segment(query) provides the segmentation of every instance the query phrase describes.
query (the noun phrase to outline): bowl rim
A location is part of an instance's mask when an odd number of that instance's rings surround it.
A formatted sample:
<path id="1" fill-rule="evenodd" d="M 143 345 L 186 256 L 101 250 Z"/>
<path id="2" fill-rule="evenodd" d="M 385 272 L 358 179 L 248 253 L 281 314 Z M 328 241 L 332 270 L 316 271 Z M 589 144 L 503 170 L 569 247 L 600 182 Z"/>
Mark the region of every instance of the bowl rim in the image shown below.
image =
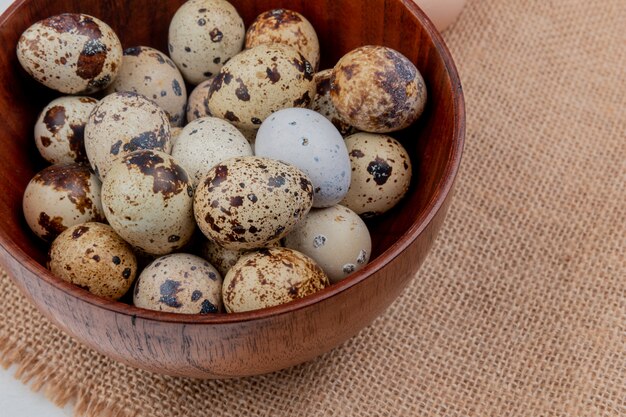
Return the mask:
<path id="1" fill-rule="evenodd" d="M 363 268 L 343 280 L 307 297 L 284 304 L 264 309 L 238 313 L 202 315 L 198 314 L 183 314 L 149 310 L 99 297 L 56 277 L 42 265 L 35 261 L 15 243 L 5 231 L 0 229 L 0 245 L 7 254 L 34 275 L 68 295 L 99 308 L 121 315 L 127 316 L 134 321 L 138 318 L 143 320 L 192 325 L 200 325 L 204 324 L 223 325 L 268 319 L 277 316 L 292 313 L 326 300 L 359 284 L 369 278 L 398 256 L 412 244 L 428 226 L 442 207 L 452 189 L 460 166 L 465 140 L 465 103 L 459 75 L 448 48 L 439 32 L 431 21 L 413 0 L 400 0 L 402 3 L 424 28 L 431 38 L 436 49 L 440 51 L 444 66 L 456 94 L 452 94 L 454 111 L 453 142 L 444 173 L 437 185 L 437 190 L 422 212 L 396 242 Z M 17 0 L 0 17 L 1 28 L 27 0 Z"/>

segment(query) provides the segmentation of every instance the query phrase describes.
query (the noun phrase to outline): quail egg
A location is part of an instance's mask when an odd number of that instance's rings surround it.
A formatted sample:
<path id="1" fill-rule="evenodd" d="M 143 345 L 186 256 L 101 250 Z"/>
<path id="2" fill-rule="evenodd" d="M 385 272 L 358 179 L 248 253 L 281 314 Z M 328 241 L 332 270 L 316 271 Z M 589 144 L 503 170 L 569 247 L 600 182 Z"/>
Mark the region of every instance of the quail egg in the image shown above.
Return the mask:
<path id="1" fill-rule="evenodd" d="M 84 165 L 73 163 L 54 165 L 46 168 L 34 176 L 26 187 L 23 198 L 23 211 L 27 224 L 36 235 L 47 241 L 51 241 L 70 226 L 91 221 L 104 221 L 104 217 L 101 202 L 101 185 L 99 179 Z"/>
<path id="2" fill-rule="evenodd" d="M 231 59 L 220 71 L 211 85 L 209 96 L 209 108 L 213 116 L 225 119 L 241 129 L 256 130 L 269 115 L 281 109 L 292 107 L 308 107 L 315 93 L 315 85 L 313 81 L 313 67 L 301 54 L 291 47 L 273 44 L 275 45 L 260 45 L 244 51 Z"/>
<path id="3" fill-rule="evenodd" d="M 187 104 L 187 122 L 189 123 L 199 118 L 204 117 L 211 116 L 208 102 L 210 87 L 214 77 L 212 77 L 207 80 L 197 85 L 189 96 Z"/>
<path id="4" fill-rule="evenodd" d="M 329 208 L 312 210 L 303 221 L 298 224 L 284 239 L 285 246 L 303 253 L 315 260 L 328 276 L 332 283 L 338 282 L 367 264 L 371 253 L 371 237 L 366 225 L 356 213 L 345 207 L 337 205 Z"/>
<path id="5" fill-rule="evenodd" d="M 320 57 L 320 48 L 318 38 L 314 28 L 308 20 L 301 14 L 292 10 L 282 9 L 274 9 L 261 14 L 256 18 L 248 29 L 246 35 L 245 47 L 250 48 L 262 44 L 283 44 L 292 47 L 297 50 L 307 59 L 314 69 L 318 68 Z"/>
<path id="6" fill-rule="evenodd" d="M 308 109 L 296 108 L 282 109 L 268 117 L 261 126 L 256 136 L 255 149 L 255 155 L 280 160 L 288 163 L 300 169 L 307 174 L 313 183 L 314 191 L 313 207 L 328 207 L 339 203 L 348 191 L 351 171 L 350 160 L 343 138 L 339 132 L 330 121 L 320 114 Z"/>
<path id="7" fill-rule="evenodd" d="M 54 100 L 45 107 L 40 114 L 35 125 L 34 132 L 36 146 L 42 157 L 52 164 L 69 163 L 88 163 L 84 143 L 84 129 L 91 112 L 99 101 L 90 97 L 74 96 L 65 96 Z"/>
<path id="8" fill-rule="evenodd" d="M 228 249 L 252 249 L 266 246 L 270 242 L 281 238 L 289 232 L 311 209 L 313 198 L 313 189 L 310 179 L 301 170 L 282 162 L 264 158 L 250 156 L 229 159 L 213 167 L 201 181 L 196 189 L 194 200 L 194 213 L 198 226 L 205 236 Z"/>
<path id="9" fill-rule="evenodd" d="M 117 36 L 109 26 L 95 17 L 83 14 L 65 13 L 39 21 L 28 28 L 21 36 L 17 45 L 17 57 L 23 68 L 39 82 L 50 88 L 65 94 L 88 94 L 101 90 L 110 84 L 116 76 L 121 64 L 122 54 L 122 46 Z"/>
<path id="10" fill-rule="evenodd" d="M 371 217 L 382 214 L 396 205 L 408 191 L 411 182 L 412 168 L 409 155 L 402 145 L 394 138 L 384 135 L 364 133 L 357 133 L 345 139 L 351 160 L 352 174 L 350 188 L 341 204 L 349 208 L 364 217 Z"/>
<path id="11" fill-rule="evenodd" d="M 427 96 L 425 83 L 420 73 L 412 62 L 399 52 L 390 48 L 381 46 L 364 46 L 347 53 L 335 66 L 331 80 L 331 99 L 340 116 L 357 129 L 362 131 L 378 133 L 392 132 L 406 128 L 419 118 L 424 109 Z"/>
<path id="12" fill-rule="evenodd" d="M 217 270 L 205 260 L 197 256 L 183 253 L 177 253 L 158 258 L 145 268 L 141 273 L 135 285 L 133 297 L 133 304 L 138 307 L 146 309 L 184 314 L 205 314 L 222 312 L 222 301 L 221 296 L 222 278 Z"/>
<path id="13" fill-rule="evenodd" d="M 155 150 L 141 150 L 127 154 L 114 162 L 102 185 L 102 202 L 106 218 L 117 233 L 133 246 L 146 253 L 156 255 L 168 254 L 184 246 L 191 238 L 195 229 L 193 214 L 193 189 L 187 173 L 170 155 Z"/>
<path id="14" fill-rule="evenodd" d="M 171 21 L 169 28 L 169 52 L 172 59 L 180 69 L 186 81 L 191 84 L 196 85 L 216 74 L 227 61 L 241 51 L 244 45 L 245 31 L 244 24 L 236 9 L 227 0 L 189 0 L 179 8 Z"/>
<path id="15" fill-rule="evenodd" d="M 243 255 L 250 252 L 250 250 L 237 250 L 227 249 L 212 241 L 207 239 L 200 245 L 200 256 L 210 262 L 224 277 L 227 273 Z M 280 240 L 279 240 L 266 244 L 266 247 L 281 247 Z"/>
<path id="16" fill-rule="evenodd" d="M 103 179 L 106 175 L 114 159 L 134 151 L 144 149 L 152 149 L 169 153 L 171 149 L 171 134 L 170 125 L 167 114 L 153 102 L 141 95 L 131 92 L 120 92 L 105 96 L 93 110 L 85 127 L 85 149 L 91 165 L 98 176 Z"/>
<path id="17" fill-rule="evenodd" d="M 315 74 L 314 79 L 316 86 L 316 93 L 311 105 L 311 109 L 323 115 L 332 122 L 342 135 L 343 136 L 349 135 L 355 133 L 355 129 L 340 115 L 332 102 L 330 95 L 331 85 L 332 69 L 328 69 Z"/>
<path id="18" fill-rule="evenodd" d="M 187 97 L 186 87 L 182 75 L 176 66 L 168 56 L 155 49 L 144 46 L 138 46 L 125 49 L 121 67 L 115 80 L 107 89 L 108 93 L 131 91 L 143 95 L 152 100 L 167 113 L 172 126 L 181 126 L 184 120 Z"/>
<path id="19" fill-rule="evenodd" d="M 309 257 L 296 251 L 285 248 L 265 248 L 243 256 L 230 270 L 224 279 L 222 295 L 226 311 L 230 313 L 255 310 L 275 306 L 299 299 L 323 289 L 329 285 L 328 278 L 317 264 Z"/>
<path id="20" fill-rule="evenodd" d="M 116 300 L 123 296 L 130 288 L 135 279 L 137 272 L 137 261 L 131 247 L 106 224 L 88 222 L 73 226 L 61 233 L 53 242 L 50 251 L 49 268 L 53 274 L 62 279 L 86 290 L 95 295 L 110 299 Z"/>
<path id="21" fill-rule="evenodd" d="M 172 151 L 172 155 L 190 176 L 191 181 L 194 187 L 198 184 L 201 178 L 215 165 L 226 159 L 238 156 L 252 156 L 252 151 L 250 145 L 243 135 L 232 125 L 221 119 L 210 117 L 204 117 L 193 121 L 186 126 L 180 134 Z"/>

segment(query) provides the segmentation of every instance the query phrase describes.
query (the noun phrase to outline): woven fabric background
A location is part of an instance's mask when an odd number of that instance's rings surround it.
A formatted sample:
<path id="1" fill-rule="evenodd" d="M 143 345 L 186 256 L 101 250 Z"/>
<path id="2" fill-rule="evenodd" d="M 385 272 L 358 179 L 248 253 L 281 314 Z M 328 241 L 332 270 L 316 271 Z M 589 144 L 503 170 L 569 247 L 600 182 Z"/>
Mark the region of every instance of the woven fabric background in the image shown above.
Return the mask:
<path id="1" fill-rule="evenodd" d="M 25 302 L 5 275 L 0 278 L 0 356 L 5 365 L 18 364 L 18 377 L 44 390 L 59 404 L 75 399 L 78 413 L 93 416 L 334 416 L 626 416 L 626 3 L 622 0 L 471 0 L 457 24 L 445 35 L 464 81 L 468 113 L 467 147 L 452 209 L 431 255 L 403 296 L 371 326 L 339 348 L 313 362 L 270 375 L 240 380 L 201 382 L 153 375 L 119 365 L 81 346 L 54 328 Z"/>

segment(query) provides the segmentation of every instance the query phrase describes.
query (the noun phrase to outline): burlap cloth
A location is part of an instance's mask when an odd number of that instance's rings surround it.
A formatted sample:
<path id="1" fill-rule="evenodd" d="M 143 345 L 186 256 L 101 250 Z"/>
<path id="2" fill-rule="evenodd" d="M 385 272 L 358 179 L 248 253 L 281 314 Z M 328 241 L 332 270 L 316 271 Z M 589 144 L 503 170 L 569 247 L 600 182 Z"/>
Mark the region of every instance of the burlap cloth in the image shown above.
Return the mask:
<path id="1" fill-rule="evenodd" d="M 456 26 L 445 35 L 464 81 L 468 113 L 467 147 L 452 209 L 430 257 L 403 296 L 371 326 L 344 345 L 313 362 L 270 375 L 240 380 L 202 382 L 153 375 L 117 364 L 85 348 L 54 328 L 23 300 L 5 275 L 0 280 L 0 354 L 5 365 L 18 364 L 18 377 L 47 392 L 58 405 L 74 399 L 78 413 L 92 416 L 419 416 L 626 416 L 626 3 L 622 0 L 471 0 Z"/>

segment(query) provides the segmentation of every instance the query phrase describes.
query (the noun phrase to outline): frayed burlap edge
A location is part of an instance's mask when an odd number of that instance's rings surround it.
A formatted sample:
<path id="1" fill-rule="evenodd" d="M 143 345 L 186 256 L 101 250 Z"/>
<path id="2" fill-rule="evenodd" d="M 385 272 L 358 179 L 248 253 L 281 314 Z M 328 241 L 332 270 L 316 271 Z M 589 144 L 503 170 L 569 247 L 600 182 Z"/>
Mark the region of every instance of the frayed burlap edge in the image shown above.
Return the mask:
<path id="1" fill-rule="evenodd" d="M 37 392 L 42 391 L 46 398 L 61 409 L 71 402 L 74 402 L 74 416 L 79 417 L 138 417 L 137 413 L 128 410 L 111 400 L 104 400 L 95 398 L 86 391 L 66 384 L 63 377 L 54 366 L 37 357 L 36 353 L 21 345 L 9 336 L 0 338 L 0 365 L 6 370 L 13 366 L 17 366 L 13 377 L 21 382 L 30 387 L 32 391 Z"/>

